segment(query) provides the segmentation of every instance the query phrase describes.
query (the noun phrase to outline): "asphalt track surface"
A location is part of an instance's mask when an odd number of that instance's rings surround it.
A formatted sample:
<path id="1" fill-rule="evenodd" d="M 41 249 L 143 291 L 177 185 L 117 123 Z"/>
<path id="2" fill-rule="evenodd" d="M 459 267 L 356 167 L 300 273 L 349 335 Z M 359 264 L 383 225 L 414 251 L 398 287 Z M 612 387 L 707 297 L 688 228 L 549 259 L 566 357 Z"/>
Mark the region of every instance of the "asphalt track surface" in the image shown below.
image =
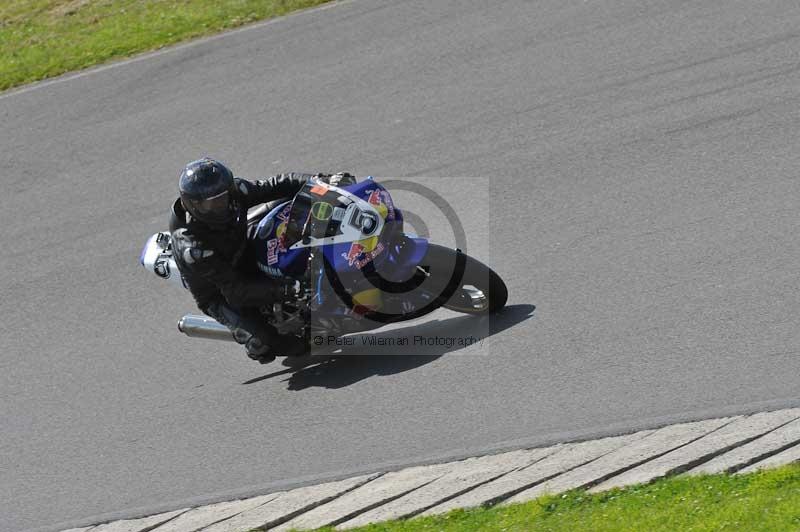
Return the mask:
<path id="1" fill-rule="evenodd" d="M 800 405 L 797 179 L 800 118 L 800 10 L 795 2 L 566 1 L 452 2 L 354 0 L 0 97 L 2 333 L 0 337 L 0 530 L 51 529 L 146 513 L 408 464 L 647 427 L 675 421 Z M 278 368 L 253 365 L 236 346 L 184 338 L 174 326 L 192 302 L 140 268 L 136 260 L 145 237 L 164 227 L 181 164 L 205 153 L 227 160 L 240 175 L 252 177 L 291 169 L 343 169 L 381 176 L 479 176 L 492 192 L 471 202 L 450 179 L 462 215 L 484 207 L 492 220 L 484 235 L 491 247 L 475 251 L 507 280 L 512 308 L 483 346 L 413 357 L 368 357 L 255 381 Z M 473 324 L 439 313 L 427 327 L 472 330 Z"/>

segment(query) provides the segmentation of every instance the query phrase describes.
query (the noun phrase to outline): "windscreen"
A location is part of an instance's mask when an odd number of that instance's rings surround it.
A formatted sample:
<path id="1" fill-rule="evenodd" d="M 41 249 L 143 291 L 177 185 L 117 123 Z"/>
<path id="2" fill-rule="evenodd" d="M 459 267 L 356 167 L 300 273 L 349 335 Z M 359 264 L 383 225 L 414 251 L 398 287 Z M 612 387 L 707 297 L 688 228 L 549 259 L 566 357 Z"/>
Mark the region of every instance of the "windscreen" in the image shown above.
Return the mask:
<path id="1" fill-rule="evenodd" d="M 295 197 L 290 214 L 285 235 L 285 244 L 287 248 L 306 237 L 319 238 L 333 237 L 341 234 L 341 226 L 345 212 L 350 200 L 341 196 L 337 192 L 318 182 L 309 181 Z"/>

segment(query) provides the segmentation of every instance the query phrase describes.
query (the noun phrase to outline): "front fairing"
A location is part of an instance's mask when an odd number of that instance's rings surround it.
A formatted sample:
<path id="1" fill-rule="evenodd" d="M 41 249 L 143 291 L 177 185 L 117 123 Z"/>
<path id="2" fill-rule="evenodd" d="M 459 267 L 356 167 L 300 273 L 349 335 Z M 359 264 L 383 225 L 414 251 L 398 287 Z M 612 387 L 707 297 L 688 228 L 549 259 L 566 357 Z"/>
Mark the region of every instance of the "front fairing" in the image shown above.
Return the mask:
<path id="1" fill-rule="evenodd" d="M 309 275 L 319 294 L 317 313 L 329 315 L 351 314 L 351 309 L 346 308 L 337 297 L 323 297 L 323 293 L 331 294 L 326 276 L 333 272 L 348 292 L 355 294 L 375 288 L 365 276 L 365 268 L 390 282 L 402 282 L 411 278 L 427 250 L 427 240 L 403 234 L 403 214 L 394 204 L 388 191 L 374 180 L 368 178 L 360 182 L 343 188 L 332 187 L 321 182 L 311 182 L 298 194 L 293 202 L 286 202 L 276 207 L 262 219 L 257 228 L 258 239 L 256 253 L 259 269 L 272 278 L 288 277 L 298 279 Z M 379 218 L 379 228 L 368 235 L 361 229 L 359 214 L 376 214 Z M 328 273 L 321 265 L 316 272 L 307 272 L 311 249 L 320 251 L 327 265 Z"/>
<path id="2" fill-rule="evenodd" d="M 308 250 L 298 251 L 288 250 L 285 244 L 285 237 L 287 230 L 292 203 L 290 200 L 277 206 L 264 217 L 259 223 L 256 231 L 255 252 L 258 268 L 266 275 L 274 278 L 289 277 L 301 277 L 305 269 Z"/>
<path id="3" fill-rule="evenodd" d="M 403 221 L 401 212 L 396 209 L 388 192 L 379 184 L 371 179 L 342 188 L 332 187 L 318 181 L 312 181 L 298 194 L 293 202 L 287 202 L 275 208 L 262 219 L 257 228 L 258 241 L 256 253 L 259 267 L 266 274 L 275 277 L 283 276 L 298 277 L 303 275 L 309 250 L 313 248 L 322 250 L 324 256 L 335 271 L 345 274 L 358 272 L 371 262 L 377 268 L 388 258 L 392 242 L 396 241 L 402 230 Z M 363 220 L 370 216 L 377 217 L 378 228 L 371 232 L 356 226 L 354 219 Z"/>

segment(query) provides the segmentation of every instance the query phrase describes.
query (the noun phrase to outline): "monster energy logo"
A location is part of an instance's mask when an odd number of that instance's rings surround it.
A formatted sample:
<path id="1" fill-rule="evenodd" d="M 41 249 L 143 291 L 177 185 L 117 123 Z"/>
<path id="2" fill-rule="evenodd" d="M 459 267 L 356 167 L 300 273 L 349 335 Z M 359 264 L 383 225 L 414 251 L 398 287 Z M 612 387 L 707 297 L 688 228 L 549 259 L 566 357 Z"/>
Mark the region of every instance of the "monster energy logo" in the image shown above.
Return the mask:
<path id="1" fill-rule="evenodd" d="M 314 218 L 322 221 L 326 221 L 330 219 L 332 215 L 333 211 L 333 207 L 329 203 L 321 202 L 317 202 L 312 205 L 311 213 Z"/>

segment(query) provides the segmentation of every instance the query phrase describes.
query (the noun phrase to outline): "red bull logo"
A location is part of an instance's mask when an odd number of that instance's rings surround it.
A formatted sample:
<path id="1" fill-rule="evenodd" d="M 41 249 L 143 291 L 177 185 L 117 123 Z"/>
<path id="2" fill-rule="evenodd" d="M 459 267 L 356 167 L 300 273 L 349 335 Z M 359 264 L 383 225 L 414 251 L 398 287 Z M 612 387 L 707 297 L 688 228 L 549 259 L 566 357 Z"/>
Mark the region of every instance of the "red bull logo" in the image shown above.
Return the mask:
<path id="1" fill-rule="evenodd" d="M 292 205 L 293 204 L 289 203 L 277 214 L 277 218 L 282 221 L 288 221 L 290 214 Z"/>
<path id="2" fill-rule="evenodd" d="M 374 190 L 366 190 L 369 194 L 367 201 L 374 206 L 381 216 L 383 218 L 387 220 L 394 220 L 394 208 L 387 192 L 380 189 L 376 189 Z"/>
<path id="3" fill-rule="evenodd" d="M 286 252 L 286 231 L 287 223 L 283 222 L 276 228 L 275 235 L 277 239 L 277 245 L 278 251 L 282 252 Z"/>
<path id="4" fill-rule="evenodd" d="M 382 202 L 380 191 L 379 189 L 374 189 L 376 190 L 371 191 L 369 196 L 368 199 L 368 203 L 372 204 L 373 205 L 380 205 Z"/>
<path id="5" fill-rule="evenodd" d="M 364 250 L 364 246 L 356 242 L 353 242 L 348 252 L 342 254 L 342 257 L 346 259 L 351 267 L 357 261 L 358 257 L 362 254 Z"/>
<path id="6" fill-rule="evenodd" d="M 272 239 L 267 242 L 267 261 L 269 265 L 275 264 L 278 260 L 278 239 Z"/>
<path id="7" fill-rule="evenodd" d="M 360 260 L 356 260 L 353 264 L 357 269 L 361 270 L 365 266 L 371 262 L 379 255 L 383 252 L 385 248 L 383 243 L 379 243 L 375 249 L 369 252 L 365 252 L 363 258 Z"/>

